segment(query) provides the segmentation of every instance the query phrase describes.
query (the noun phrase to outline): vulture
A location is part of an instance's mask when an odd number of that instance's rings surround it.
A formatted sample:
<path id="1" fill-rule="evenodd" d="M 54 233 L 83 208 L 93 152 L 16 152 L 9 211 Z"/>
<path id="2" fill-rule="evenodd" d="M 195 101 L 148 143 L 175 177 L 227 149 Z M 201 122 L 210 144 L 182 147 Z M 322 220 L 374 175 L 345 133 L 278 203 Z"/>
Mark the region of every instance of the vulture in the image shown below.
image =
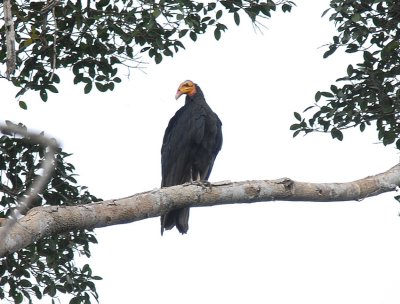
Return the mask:
<path id="1" fill-rule="evenodd" d="M 186 97 L 185 104 L 180 108 L 170 120 L 164 134 L 161 152 L 162 176 L 161 187 L 167 187 L 186 183 L 207 181 L 210 175 L 215 160 L 222 146 L 222 132 L 221 128 L 222 124 L 219 118 L 212 110 L 206 101 L 202 91 L 197 84 L 189 80 L 180 84 L 175 96 L 175 100 L 185 93 Z M 170 210 L 165 214 L 161 216 L 161 236 L 165 229 L 168 230 L 175 226 L 181 234 L 186 234 L 188 230 L 189 208 L 183 208 Z"/>

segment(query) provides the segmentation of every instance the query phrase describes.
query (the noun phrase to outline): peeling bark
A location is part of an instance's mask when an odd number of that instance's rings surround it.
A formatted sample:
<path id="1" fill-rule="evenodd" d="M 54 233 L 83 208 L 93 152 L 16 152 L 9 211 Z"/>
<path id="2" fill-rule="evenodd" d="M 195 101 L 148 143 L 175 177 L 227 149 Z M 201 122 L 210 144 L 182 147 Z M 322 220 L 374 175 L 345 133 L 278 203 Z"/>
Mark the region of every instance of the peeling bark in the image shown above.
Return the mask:
<path id="1" fill-rule="evenodd" d="M 14 73 L 16 65 L 16 60 L 15 39 L 15 35 L 14 24 L 12 18 L 12 7 L 11 0 L 3 0 L 4 19 L 6 35 L 7 58 L 7 64 L 6 77 L 9 79 L 12 74 Z"/>
<path id="2" fill-rule="evenodd" d="M 186 184 L 139 193 L 132 196 L 120 199 L 102 201 L 85 205 L 69 206 L 43 206 L 33 208 L 12 227 L 0 244 L 0 257 L 18 250 L 44 237 L 79 229 L 91 229 L 133 222 L 153 217 L 157 217 L 173 208 L 209 206 L 226 204 L 262 202 L 279 200 L 284 201 L 306 201 L 323 202 L 363 200 L 368 197 L 395 190 L 400 184 L 400 163 L 386 172 L 351 182 L 343 183 L 315 183 L 299 182 L 286 178 L 275 180 L 265 180 L 234 182 L 228 181 L 214 183 L 209 187 L 191 184 Z"/>

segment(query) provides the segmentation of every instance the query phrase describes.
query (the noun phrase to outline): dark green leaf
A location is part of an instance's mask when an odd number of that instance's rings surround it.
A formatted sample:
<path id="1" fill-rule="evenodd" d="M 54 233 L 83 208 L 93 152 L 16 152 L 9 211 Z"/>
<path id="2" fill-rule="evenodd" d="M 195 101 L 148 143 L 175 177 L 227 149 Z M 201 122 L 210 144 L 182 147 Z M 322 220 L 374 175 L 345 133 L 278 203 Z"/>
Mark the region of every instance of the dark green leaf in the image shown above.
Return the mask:
<path id="1" fill-rule="evenodd" d="M 87 94 L 92 90 L 92 83 L 90 82 L 86 84 L 84 88 L 84 93 Z"/>
<path id="2" fill-rule="evenodd" d="M 46 102 L 48 98 L 48 96 L 46 90 L 42 89 L 41 91 L 40 89 L 40 96 L 42 100 L 42 101 Z"/>
<path id="3" fill-rule="evenodd" d="M 282 5 L 282 10 L 284 13 L 289 12 L 291 12 L 292 6 L 290 4 L 286 3 Z"/>
<path id="4" fill-rule="evenodd" d="M 234 12 L 234 20 L 237 26 L 238 25 L 240 24 L 240 17 L 238 13 L 236 12 Z"/>
<path id="5" fill-rule="evenodd" d="M 336 45 L 331 45 L 330 47 L 329 45 L 329 50 L 327 51 L 323 54 L 323 58 L 327 58 L 328 57 L 334 53 L 336 51 L 337 47 Z"/>
<path id="6" fill-rule="evenodd" d="M 54 93 L 58 93 L 58 92 L 57 88 L 53 85 L 48 85 L 48 90 L 49 90 Z"/>
<path id="7" fill-rule="evenodd" d="M 290 130 L 296 130 L 300 129 L 301 125 L 300 127 L 300 124 L 293 124 L 290 126 Z"/>
<path id="8" fill-rule="evenodd" d="M 348 65 L 347 70 L 347 75 L 350 77 L 353 73 L 353 67 L 350 63 L 350 65 Z"/>
<path id="9" fill-rule="evenodd" d="M 221 37 L 221 33 L 219 29 L 217 27 L 214 31 L 214 36 L 216 40 L 219 40 Z"/>
<path id="10" fill-rule="evenodd" d="M 192 40 L 195 41 L 197 40 L 197 36 L 195 32 L 192 31 L 192 33 L 191 31 L 189 35 Z"/>
<path id="11" fill-rule="evenodd" d="M 160 53 L 156 53 L 158 54 L 155 54 L 155 60 L 156 64 L 157 64 L 161 63 L 162 59 L 162 55 Z"/>
<path id="12" fill-rule="evenodd" d="M 320 92 L 320 96 L 321 95 L 325 97 L 330 98 L 334 97 L 334 95 L 332 93 L 328 92 Z M 332 91 L 332 87 L 331 85 L 331 89 Z M 337 90 L 336 91 L 337 93 Z"/>
<path id="13" fill-rule="evenodd" d="M 326 9 L 322 14 L 321 17 L 324 17 L 325 16 L 327 12 L 331 10 L 331 8 Z"/>
<path id="14" fill-rule="evenodd" d="M 20 100 L 19 103 L 20 108 L 25 109 L 23 110 L 27 110 L 27 105 L 24 101 Z"/>
<path id="15" fill-rule="evenodd" d="M 334 128 L 331 130 L 331 134 L 332 138 L 336 138 L 340 141 L 344 140 L 343 139 L 343 135 L 341 131 L 336 128 Z"/>
<path id="16" fill-rule="evenodd" d="M 317 91 L 315 95 L 315 100 L 317 103 L 320 99 L 321 97 L 321 92 L 319 91 Z"/>
<path id="17" fill-rule="evenodd" d="M 99 82 L 96 82 L 95 85 L 98 91 L 102 92 L 106 92 L 107 91 L 107 87 L 103 84 Z"/>
<path id="18" fill-rule="evenodd" d="M 358 13 L 354 14 L 353 14 L 351 18 L 352 21 L 355 22 L 359 22 L 361 19 L 361 15 Z"/>
<path id="19" fill-rule="evenodd" d="M 29 280 L 23 279 L 19 281 L 19 286 L 27 288 L 32 286 L 32 284 Z"/>

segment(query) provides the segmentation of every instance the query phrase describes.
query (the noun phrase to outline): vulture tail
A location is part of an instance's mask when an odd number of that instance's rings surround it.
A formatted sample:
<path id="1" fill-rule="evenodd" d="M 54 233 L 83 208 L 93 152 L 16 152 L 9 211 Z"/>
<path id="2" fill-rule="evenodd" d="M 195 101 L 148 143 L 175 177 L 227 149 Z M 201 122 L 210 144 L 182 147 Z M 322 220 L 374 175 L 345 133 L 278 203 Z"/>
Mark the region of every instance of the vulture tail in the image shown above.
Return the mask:
<path id="1" fill-rule="evenodd" d="M 163 235 L 164 229 L 169 230 L 176 226 L 178 230 L 181 234 L 186 234 L 189 228 L 188 222 L 189 220 L 189 214 L 190 208 L 186 207 L 188 208 L 184 208 L 173 210 L 161 217 L 161 235 Z"/>

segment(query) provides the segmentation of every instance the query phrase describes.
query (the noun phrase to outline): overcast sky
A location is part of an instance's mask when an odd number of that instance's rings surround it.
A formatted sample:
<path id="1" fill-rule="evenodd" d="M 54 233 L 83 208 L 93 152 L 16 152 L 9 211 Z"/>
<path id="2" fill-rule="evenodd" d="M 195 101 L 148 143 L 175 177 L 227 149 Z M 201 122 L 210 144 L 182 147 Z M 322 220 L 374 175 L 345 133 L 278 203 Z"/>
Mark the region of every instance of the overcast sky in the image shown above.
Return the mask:
<path id="1" fill-rule="evenodd" d="M 65 151 L 75 154 L 69 159 L 76 167 L 80 184 L 88 186 L 92 193 L 104 199 L 118 198 L 159 187 L 161 179 L 160 151 L 163 134 L 169 120 L 185 100 L 174 100 L 177 87 L 183 80 L 191 79 L 200 85 L 209 104 L 223 121 L 224 143 L 210 177 L 210 181 L 291 178 L 298 181 L 321 182 L 346 182 L 382 172 L 395 165 L 400 158 L 396 149 L 379 145 L 373 128 L 361 134 L 356 130 L 345 131 L 344 142 L 333 141 L 327 134 L 314 134 L 293 138 L 289 126 L 295 122 L 293 112 L 302 110 L 313 103 L 316 90 L 327 90 L 334 80 L 344 75 L 347 66 L 355 57 L 339 54 L 323 60 L 324 45 L 331 40 L 334 28 L 327 18 L 320 17 L 330 1 L 300 1 L 292 14 L 278 14 L 266 22 L 263 33 L 256 32 L 243 15 L 241 27 L 229 26 L 229 30 L 217 43 L 212 34 L 200 37 L 196 43 L 186 43 L 187 49 L 157 65 L 149 63 L 144 70 L 133 70 L 113 92 L 84 95 L 82 85 L 73 86 L 70 77 L 64 79 L 59 94 L 51 94 L 47 103 L 42 103 L 35 94 L 26 95 L 29 111 L 20 110 L 13 100 L 15 90 L 4 81 L 0 82 L 2 94 L 2 118 L 24 123 L 35 131 L 44 130 L 61 141 Z M 206 303 L 341 304 L 398 304 L 400 300 L 400 228 L 399 205 L 390 193 L 358 202 L 328 203 L 290 202 L 273 202 L 191 209 L 189 234 L 182 236 L 175 230 L 168 231 L 161 238 L 158 218 L 95 230 L 100 244 L 92 247 L 93 255 L 90 263 L 95 273 L 105 279 L 97 284 L 101 303 L 146 303 L 202 304 Z"/>

